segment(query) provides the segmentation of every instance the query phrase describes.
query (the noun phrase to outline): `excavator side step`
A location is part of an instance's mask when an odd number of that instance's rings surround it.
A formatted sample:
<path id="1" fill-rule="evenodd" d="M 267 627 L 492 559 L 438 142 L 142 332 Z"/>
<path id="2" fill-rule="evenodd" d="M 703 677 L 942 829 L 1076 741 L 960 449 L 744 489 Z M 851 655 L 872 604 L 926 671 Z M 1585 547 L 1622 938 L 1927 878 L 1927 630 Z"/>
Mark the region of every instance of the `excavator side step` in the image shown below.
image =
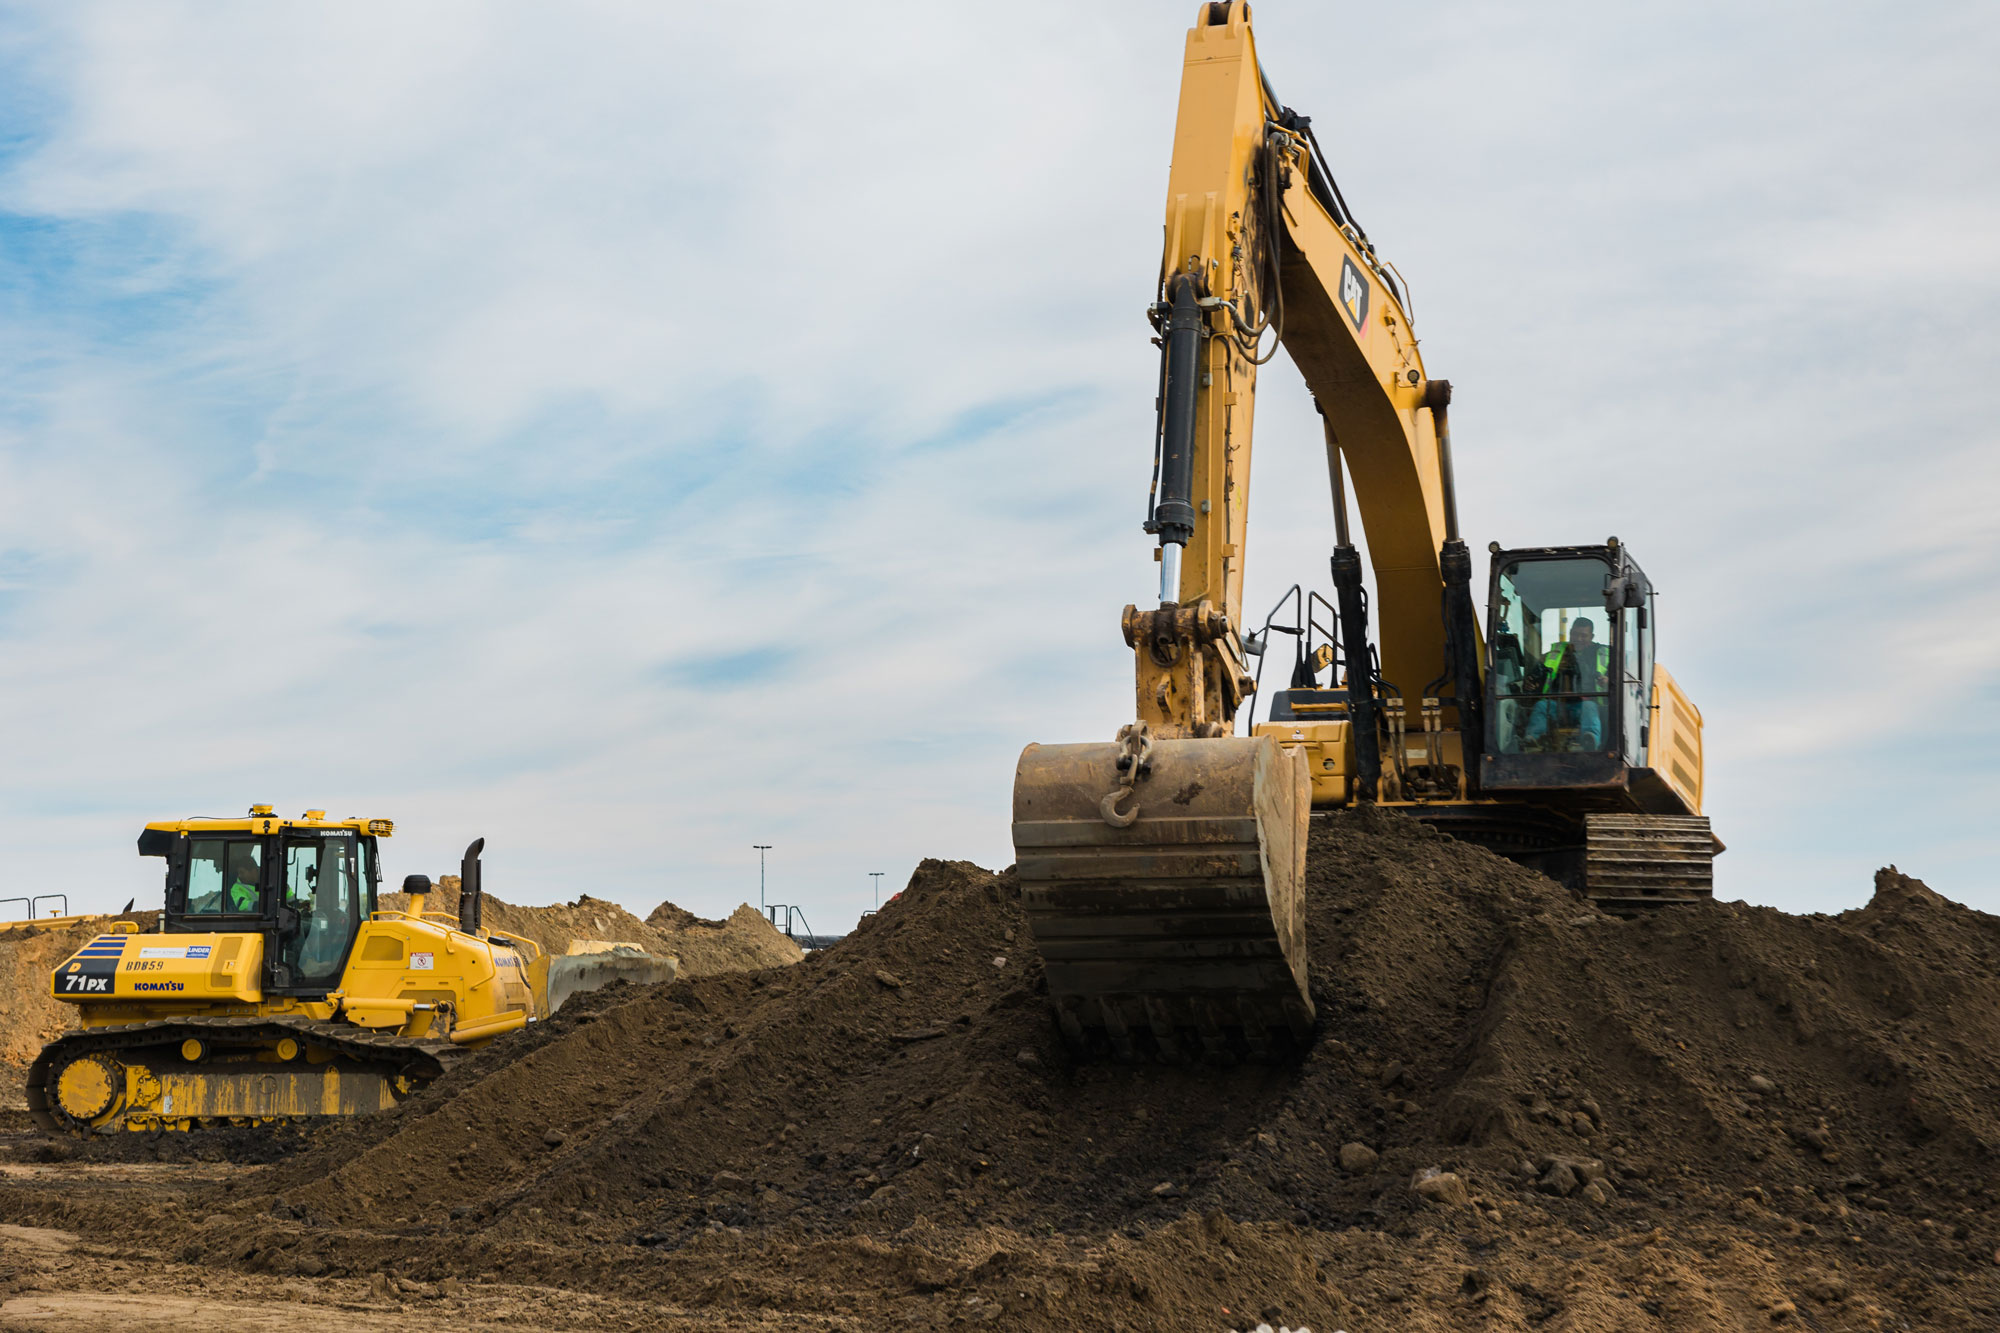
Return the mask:
<path id="1" fill-rule="evenodd" d="M 1634 814 L 1591 814 L 1586 817 L 1586 893 L 1601 909 L 1625 914 L 1670 905 L 1707 901 L 1712 898 L 1712 864 L 1716 846 L 1707 817 Z"/>

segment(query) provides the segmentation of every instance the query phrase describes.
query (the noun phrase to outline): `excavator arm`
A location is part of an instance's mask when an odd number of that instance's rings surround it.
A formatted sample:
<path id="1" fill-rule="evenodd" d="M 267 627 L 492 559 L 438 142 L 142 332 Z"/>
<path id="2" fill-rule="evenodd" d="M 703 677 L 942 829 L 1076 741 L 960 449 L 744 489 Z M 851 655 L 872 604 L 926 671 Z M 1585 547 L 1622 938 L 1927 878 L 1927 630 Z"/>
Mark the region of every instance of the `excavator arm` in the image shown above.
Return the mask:
<path id="1" fill-rule="evenodd" d="M 1125 608 L 1121 624 L 1135 661 L 1136 719 L 1108 743 L 1027 747 L 1016 771 L 1013 831 L 1025 902 L 1063 1031 L 1079 1050 L 1106 1044 L 1125 1059 L 1144 1046 L 1165 1058 L 1265 1057 L 1308 1038 L 1315 1015 L 1306 980 L 1302 901 L 1306 826 L 1313 795 L 1305 750 L 1264 735 L 1236 737 L 1235 715 L 1252 690 L 1242 612 L 1257 371 L 1283 345 L 1304 373 L 1323 413 L 1339 535 L 1334 564 L 1349 652 L 1349 744 L 1373 746 L 1374 657 L 1369 648 L 1358 556 L 1347 538 L 1340 455 L 1354 475 L 1383 601 L 1381 679 L 1441 694 L 1455 643 L 1476 666 L 1477 631 L 1469 612 L 1470 561 L 1455 533 L 1444 426 L 1448 387 L 1428 381 L 1395 283 L 1343 206 L 1316 152 L 1308 122 L 1278 103 L 1259 67 L 1246 2 L 1203 4 L 1188 36 L 1166 212 L 1160 287 L 1150 313 L 1162 351 L 1149 531 L 1158 541 L 1160 605 Z M 1463 632 L 1440 634 L 1440 595 L 1456 583 Z M 1475 711 L 1476 676 L 1458 686 L 1462 726 Z"/>

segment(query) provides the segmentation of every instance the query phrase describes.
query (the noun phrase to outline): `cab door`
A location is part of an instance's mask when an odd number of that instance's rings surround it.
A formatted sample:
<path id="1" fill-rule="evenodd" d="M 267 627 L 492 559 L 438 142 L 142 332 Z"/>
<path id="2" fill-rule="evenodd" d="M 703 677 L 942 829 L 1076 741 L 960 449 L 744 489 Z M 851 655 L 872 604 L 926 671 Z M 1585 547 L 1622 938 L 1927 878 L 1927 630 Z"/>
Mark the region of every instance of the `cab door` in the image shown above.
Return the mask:
<path id="1" fill-rule="evenodd" d="M 1642 570 L 1627 560 L 1621 583 L 1618 614 L 1618 700 L 1621 752 L 1626 763 L 1635 768 L 1647 767 L 1653 658 L 1652 589 Z"/>
<path id="2" fill-rule="evenodd" d="M 362 917 L 362 882 L 359 875 L 357 834 L 351 829 L 313 829 L 288 832 L 281 840 L 281 900 L 278 915 L 278 947 L 272 962 L 271 987 L 294 993 L 322 993 L 336 988 Z"/>

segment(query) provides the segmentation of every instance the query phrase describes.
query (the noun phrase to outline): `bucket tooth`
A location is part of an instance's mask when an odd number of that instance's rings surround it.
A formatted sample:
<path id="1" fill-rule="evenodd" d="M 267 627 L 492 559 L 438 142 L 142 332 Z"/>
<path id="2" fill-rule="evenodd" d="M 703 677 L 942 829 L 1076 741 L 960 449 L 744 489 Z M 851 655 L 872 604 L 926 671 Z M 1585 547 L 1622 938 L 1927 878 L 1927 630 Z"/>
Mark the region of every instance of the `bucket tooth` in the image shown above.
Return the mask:
<path id="1" fill-rule="evenodd" d="M 1026 747 L 1016 772 L 1013 833 L 1024 906 L 1064 1034 L 1074 1048 L 1136 1059 L 1141 1045 L 1169 1059 L 1197 1045 L 1210 1060 L 1246 1052 L 1259 1059 L 1278 1059 L 1311 1036 L 1313 1008 L 1307 989 L 1302 900 L 1309 785 L 1303 756 L 1266 737 L 1155 740 L 1150 751 L 1150 771 L 1117 808 L 1137 818 L 1115 827 L 1104 813 L 1105 797 L 1128 781 L 1116 766 L 1123 749 L 1115 743 Z"/>

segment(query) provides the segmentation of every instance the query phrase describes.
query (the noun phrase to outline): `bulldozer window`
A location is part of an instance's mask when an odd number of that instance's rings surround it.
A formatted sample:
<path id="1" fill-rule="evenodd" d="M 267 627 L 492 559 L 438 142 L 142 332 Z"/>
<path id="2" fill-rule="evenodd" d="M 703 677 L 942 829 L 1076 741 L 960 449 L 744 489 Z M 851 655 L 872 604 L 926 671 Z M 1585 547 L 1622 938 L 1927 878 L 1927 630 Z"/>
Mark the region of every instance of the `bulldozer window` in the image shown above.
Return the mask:
<path id="1" fill-rule="evenodd" d="M 187 912 L 196 916 L 253 913 L 259 909 L 262 848 L 253 840 L 196 839 L 190 843 L 187 890 Z"/>
<path id="2" fill-rule="evenodd" d="M 289 971 L 291 986 L 308 989 L 332 985 L 340 972 L 359 919 L 359 895 L 356 871 L 356 838 L 352 834 L 285 841 L 285 904 L 298 914 L 298 927 L 281 942 L 281 960 Z"/>
<path id="3" fill-rule="evenodd" d="M 1501 568 L 1497 582 L 1499 603 L 1494 609 L 1491 659 L 1495 705 L 1491 722 L 1493 747 L 1500 753 L 1601 752 L 1617 749 L 1617 720 L 1611 691 L 1621 673 L 1614 658 L 1615 621 L 1606 613 L 1603 590 L 1609 566 L 1597 559 L 1516 560 Z"/>

